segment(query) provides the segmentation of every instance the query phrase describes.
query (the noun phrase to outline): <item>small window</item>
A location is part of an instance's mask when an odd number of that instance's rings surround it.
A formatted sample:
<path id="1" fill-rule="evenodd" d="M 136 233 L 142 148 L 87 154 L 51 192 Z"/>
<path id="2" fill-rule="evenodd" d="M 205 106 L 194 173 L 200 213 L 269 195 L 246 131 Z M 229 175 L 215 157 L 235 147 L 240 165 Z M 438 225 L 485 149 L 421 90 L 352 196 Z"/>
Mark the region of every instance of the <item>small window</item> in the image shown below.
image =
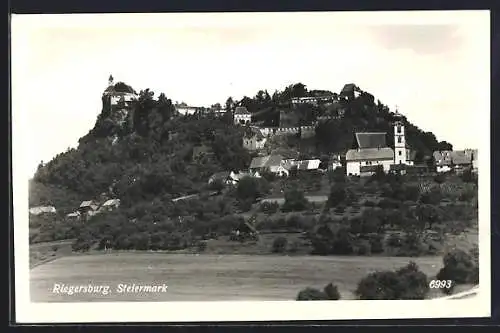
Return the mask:
<path id="1" fill-rule="evenodd" d="M 400 151 L 398 153 L 400 157 L 402 154 L 402 152 Z"/>
<path id="2" fill-rule="evenodd" d="M 399 135 L 398 137 L 398 143 L 401 143 L 402 141 L 402 139 Z"/>
<path id="3" fill-rule="evenodd" d="M 401 133 L 402 129 L 401 125 L 398 125 L 397 128 L 397 133 Z"/>

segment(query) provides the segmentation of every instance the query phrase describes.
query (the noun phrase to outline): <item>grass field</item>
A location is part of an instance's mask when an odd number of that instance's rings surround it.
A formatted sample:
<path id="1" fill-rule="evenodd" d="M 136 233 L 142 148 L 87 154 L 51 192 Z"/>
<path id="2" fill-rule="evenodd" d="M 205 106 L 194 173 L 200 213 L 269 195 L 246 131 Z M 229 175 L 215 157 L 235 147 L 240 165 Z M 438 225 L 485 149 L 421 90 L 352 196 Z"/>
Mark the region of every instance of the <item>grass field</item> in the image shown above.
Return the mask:
<path id="1" fill-rule="evenodd" d="M 422 257 L 418 258 L 386 257 L 294 256 L 208 255 L 122 252 L 114 253 L 70 256 L 61 258 L 36 267 L 31 270 L 30 285 L 32 302 L 113 301 L 206 301 L 229 300 L 293 300 L 301 289 L 306 287 L 323 288 L 329 281 L 338 285 L 343 299 L 354 299 L 353 292 L 359 280 L 374 270 L 396 269 L 406 264 L 413 259 L 430 278 L 438 272 L 442 264 L 442 257 Z M 167 293 L 151 294 L 125 294 L 112 293 L 106 296 L 99 295 L 77 294 L 71 296 L 51 293 L 55 283 L 62 283 L 71 285 L 90 284 L 98 284 L 109 285 L 111 290 L 116 290 L 118 283 L 138 283 L 142 284 L 165 283 L 169 286 Z M 441 296 L 439 291 L 435 291 L 431 297 Z"/>

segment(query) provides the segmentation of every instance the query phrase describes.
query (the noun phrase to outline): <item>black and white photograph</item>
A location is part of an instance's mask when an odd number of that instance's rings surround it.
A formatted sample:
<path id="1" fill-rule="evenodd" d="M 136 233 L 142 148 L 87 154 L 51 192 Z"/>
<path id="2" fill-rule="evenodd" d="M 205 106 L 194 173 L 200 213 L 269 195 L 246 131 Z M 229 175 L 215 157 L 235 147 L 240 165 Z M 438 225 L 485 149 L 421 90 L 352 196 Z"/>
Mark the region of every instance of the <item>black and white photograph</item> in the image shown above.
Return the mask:
<path id="1" fill-rule="evenodd" d="M 345 319 L 479 317 L 490 314 L 490 20 L 488 11 L 402 12 L 200 13 L 12 15 L 12 108 L 16 310 L 19 320 L 28 322 L 199 321 L 322 320 Z"/>

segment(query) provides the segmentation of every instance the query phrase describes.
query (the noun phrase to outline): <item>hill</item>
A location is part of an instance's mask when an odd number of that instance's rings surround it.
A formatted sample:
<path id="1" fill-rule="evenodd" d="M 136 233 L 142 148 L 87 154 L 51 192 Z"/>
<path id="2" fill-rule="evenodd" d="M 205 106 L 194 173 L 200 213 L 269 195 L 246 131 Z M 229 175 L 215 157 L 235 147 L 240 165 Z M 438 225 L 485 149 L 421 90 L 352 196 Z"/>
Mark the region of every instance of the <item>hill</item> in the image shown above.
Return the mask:
<path id="1" fill-rule="evenodd" d="M 232 117 L 228 111 L 222 118 L 211 114 L 178 115 L 170 99 L 163 94 L 155 98 L 154 93 L 147 89 L 139 92 L 137 102 L 112 104 L 108 95 L 102 94 L 102 109 L 93 128 L 79 140 L 78 147 L 59 154 L 48 163 L 40 165 L 30 185 L 30 206 L 54 204 L 59 213 L 51 220 L 33 218 L 31 241 L 53 241 L 69 238 L 78 238 L 78 244 L 102 243 L 112 240 L 122 248 L 148 249 L 153 242 L 156 248 L 186 248 L 193 240 L 192 234 L 201 237 L 215 233 L 227 235 L 243 221 L 241 214 L 250 211 L 254 199 L 268 192 L 270 184 L 264 179 L 258 184 L 246 184 L 248 188 L 230 189 L 221 195 L 205 201 L 204 196 L 210 189 L 206 182 L 212 174 L 225 170 L 246 170 L 253 156 L 241 146 L 245 130 L 241 127 L 232 126 Z M 326 91 L 308 91 L 303 84 L 295 84 L 271 95 L 262 90 L 253 98 L 245 97 L 235 104 L 230 97 L 226 104 L 231 107 L 243 105 L 266 126 L 291 126 L 318 123 L 315 137 L 307 140 L 296 138 L 284 143 L 286 149 L 293 150 L 293 145 L 306 146 L 309 155 L 323 156 L 333 153 L 344 152 L 352 146 L 354 132 L 360 130 L 387 130 L 387 143 L 392 144 L 391 112 L 379 101 L 375 104 L 373 96 L 356 88 L 360 96 L 336 94 Z M 99 214 L 85 224 L 65 222 L 64 215 L 76 209 L 81 201 L 101 198 L 103 195 L 121 199 L 120 209 L 116 212 Z M 444 146 L 451 148 L 447 142 L 438 142 L 433 134 L 424 132 L 407 121 L 408 142 L 423 155 Z M 295 105 L 290 102 L 292 98 L 326 96 L 331 102 Z M 195 193 L 201 195 L 192 201 L 173 203 L 171 199 Z M 178 222 L 181 217 L 192 217 L 195 221 Z M 116 83 L 130 91 L 134 89 L 122 83 Z"/>

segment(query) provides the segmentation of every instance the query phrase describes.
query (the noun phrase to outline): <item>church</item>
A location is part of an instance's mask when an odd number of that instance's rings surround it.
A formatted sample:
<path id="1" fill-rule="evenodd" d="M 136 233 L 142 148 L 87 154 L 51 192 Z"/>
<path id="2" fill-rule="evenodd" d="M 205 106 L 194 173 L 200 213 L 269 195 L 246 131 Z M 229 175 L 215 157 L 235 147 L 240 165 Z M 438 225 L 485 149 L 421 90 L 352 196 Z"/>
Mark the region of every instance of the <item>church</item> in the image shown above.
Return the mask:
<path id="1" fill-rule="evenodd" d="M 382 167 L 383 171 L 387 173 L 393 165 L 413 165 L 414 154 L 412 153 L 407 145 L 405 137 L 405 129 L 402 116 L 396 110 L 395 117 L 395 121 L 393 125 L 394 131 L 394 149 L 386 145 L 386 132 L 365 132 L 355 133 L 357 148 L 348 150 L 346 154 L 346 174 L 349 176 L 365 176 L 372 175 L 378 168 Z"/>

